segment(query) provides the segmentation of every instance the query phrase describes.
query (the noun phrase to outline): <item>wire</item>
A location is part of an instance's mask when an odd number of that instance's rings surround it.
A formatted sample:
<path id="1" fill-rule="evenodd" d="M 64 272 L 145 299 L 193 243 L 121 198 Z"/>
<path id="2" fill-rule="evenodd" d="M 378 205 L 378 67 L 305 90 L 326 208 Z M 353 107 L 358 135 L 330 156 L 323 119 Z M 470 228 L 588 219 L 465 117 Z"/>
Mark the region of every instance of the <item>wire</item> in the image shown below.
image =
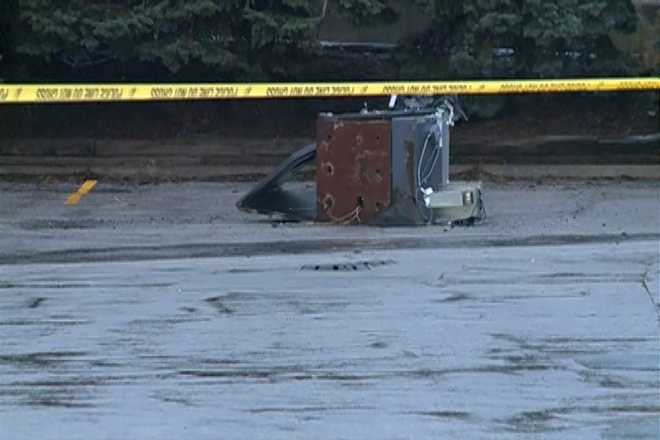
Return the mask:
<path id="1" fill-rule="evenodd" d="M 479 198 L 479 202 L 480 206 L 478 217 L 479 217 L 479 221 L 482 222 L 486 220 L 487 218 L 487 213 L 484 201 L 480 194 Z"/>
<path id="2" fill-rule="evenodd" d="M 438 162 L 442 155 L 444 131 L 444 121 L 445 111 L 449 111 L 449 124 L 453 124 L 454 109 L 450 102 L 445 101 L 444 104 L 448 110 L 438 108 L 435 114 L 435 124 L 431 126 L 430 130 L 425 139 L 423 147 L 418 161 L 417 172 L 417 190 L 415 198 L 419 213 L 424 221 L 428 224 L 433 223 L 434 211 L 426 206 L 425 192 L 423 187 L 434 172 Z M 426 157 L 430 142 L 433 137 L 435 141 L 432 156 L 430 167 L 424 167 Z M 428 171 L 422 173 L 424 169 Z"/>
<path id="3" fill-rule="evenodd" d="M 360 214 L 362 210 L 361 206 L 357 206 L 354 210 L 343 216 L 339 217 L 334 217 L 330 210 L 326 213 L 331 220 L 336 224 L 342 224 L 344 225 L 353 223 L 355 220 L 359 224 L 361 223 Z"/>
<path id="4" fill-rule="evenodd" d="M 421 190 L 422 186 L 433 173 L 434 170 L 441 155 L 443 133 L 442 118 L 442 114 L 439 109 L 436 113 L 436 120 L 435 125 L 429 132 L 425 140 L 418 163 L 417 176 L 417 187 Z M 435 137 L 435 144 L 433 152 L 434 154 L 432 163 L 426 174 L 422 178 L 422 170 L 426 153 L 431 137 Z M 453 114 L 453 107 L 450 106 L 450 118 Z"/>
<path id="5" fill-rule="evenodd" d="M 421 177 L 423 160 L 426 153 L 426 150 L 428 146 L 428 143 L 432 135 L 432 132 L 429 132 L 426 138 L 418 161 L 417 178 L 417 186 L 421 191 L 422 182 L 423 184 Z"/>
<path id="6" fill-rule="evenodd" d="M 429 178 L 430 178 L 440 157 L 441 157 L 441 147 L 439 148 L 436 143 L 436 147 L 434 150 L 434 158 L 430 168 L 427 174 L 422 178 L 422 182 L 424 182 Z"/>

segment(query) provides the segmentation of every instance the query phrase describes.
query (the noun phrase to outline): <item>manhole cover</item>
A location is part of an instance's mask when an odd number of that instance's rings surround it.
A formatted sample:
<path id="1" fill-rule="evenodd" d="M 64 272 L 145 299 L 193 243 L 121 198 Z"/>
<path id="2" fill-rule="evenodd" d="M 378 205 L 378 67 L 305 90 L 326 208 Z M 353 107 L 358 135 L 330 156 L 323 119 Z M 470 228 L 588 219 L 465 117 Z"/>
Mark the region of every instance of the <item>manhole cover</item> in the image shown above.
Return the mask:
<path id="1" fill-rule="evenodd" d="M 347 262 L 310 265 L 305 265 L 301 267 L 301 270 L 306 271 L 350 272 L 370 270 L 395 263 L 391 260 L 371 260 L 369 261 Z"/>

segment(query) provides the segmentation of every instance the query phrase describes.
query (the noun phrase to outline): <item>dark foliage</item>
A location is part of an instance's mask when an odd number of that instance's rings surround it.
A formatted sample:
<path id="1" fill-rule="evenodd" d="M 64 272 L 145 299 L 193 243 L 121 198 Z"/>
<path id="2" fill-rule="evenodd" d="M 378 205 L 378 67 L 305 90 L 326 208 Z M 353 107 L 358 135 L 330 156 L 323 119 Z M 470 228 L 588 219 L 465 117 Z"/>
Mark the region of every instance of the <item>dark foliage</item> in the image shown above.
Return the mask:
<path id="1" fill-rule="evenodd" d="M 181 79 L 203 81 L 239 80 L 265 80 L 319 78 L 319 68 L 328 69 L 327 56 L 320 48 L 317 39 L 319 25 L 328 4 L 323 0 L 73 0 L 57 2 L 50 0 L 21 0 L 19 12 L 16 0 L 2 0 L 0 10 L 3 31 L 0 35 L 0 54 L 4 59 L 5 74 L 17 80 L 79 79 L 98 80 L 150 80 Z M 416 78 L 451 78 L 519 76 L 531 77 L 630 73 L 635 68 L 615 48 L 610 39 L 610 32 L 635 30 L 636 16 L 631 0 L 405 0 L 409 7 L 420 8 L 433 17 L 433 25 L 405 44 L 406 48 L 391 55 L 391 72 L 383 72 L 383 77 Z M 362 27 L 381 20 L 397 20 L 390 0 L 337 0 L 336 7 Z M 349 61 L 331 65 L 339 78 L 373 78 L 373 73 L 364 73 Z M 18 65 L 22 66 L 21 74 L 16 74 Z"/>

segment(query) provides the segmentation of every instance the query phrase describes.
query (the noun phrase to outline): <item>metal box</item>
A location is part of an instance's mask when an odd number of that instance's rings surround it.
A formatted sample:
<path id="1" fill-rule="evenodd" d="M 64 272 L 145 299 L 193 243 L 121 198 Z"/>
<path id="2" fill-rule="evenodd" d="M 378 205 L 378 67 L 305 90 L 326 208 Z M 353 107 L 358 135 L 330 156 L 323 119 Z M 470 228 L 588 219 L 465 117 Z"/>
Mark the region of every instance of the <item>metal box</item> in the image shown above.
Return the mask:
<path id="1" fill-rule="evenodd" d="M 434 211 L 424 190 L 437 193 L 449 184 L 449 113 L 441 109 L 434 110 L 393 112 L 373 112 L 342 115 L 322 114 L 319 118 L 317 128 L 316 176 L 317 190 L 317 220 L 338 223 L 354 223 L 404 225 L 433 223 Z"/>
<path id="2" fill-rule="evenodd" d="M 292 220 L 315 220 L 339 224 L 414 225 L 470 221 L 480 218 L 482 209 L 480 184 L 449 182 L 449 168 L 450 122 L 453 118 L 453 110 L 450 106 L 425 110 L 381 111 L 339 115 L 321 114 L 317 120 L 317 145 L 309 145 L 294 154 L 269 176 L 238 202 L 239 209 L 267 214 L 280 214 Z M 294 172 L 315 160 L 315 192 L 286 190 L 284 186 Z"/>

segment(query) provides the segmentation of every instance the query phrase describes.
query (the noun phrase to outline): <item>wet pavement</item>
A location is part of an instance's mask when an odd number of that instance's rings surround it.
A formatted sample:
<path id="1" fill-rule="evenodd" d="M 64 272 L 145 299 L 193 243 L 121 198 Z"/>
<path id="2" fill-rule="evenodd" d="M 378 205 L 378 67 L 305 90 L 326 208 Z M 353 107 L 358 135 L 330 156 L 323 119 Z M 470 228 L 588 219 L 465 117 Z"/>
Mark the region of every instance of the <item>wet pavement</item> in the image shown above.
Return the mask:
<path id="1" fill-rule="evenodd" d="M 235 212 L 232 203 L 246 186 L 238 184 L 198 184 L 133 187 L 102 186 L 71 210 L 62 206 L 68 186 L 0 186 L 0 433 L 0 438 L 23 439 L 167 439 L 414 438 L 577 439 L 659 438 L 660 434 L 660 293 L 658 286 L 660 222 L 659 186 L 651 183 L 540 186 L 494 185 L 486 189 L 489 221 L 474 228 L 340 228 L 307 224 L 282 224 Z"/>

